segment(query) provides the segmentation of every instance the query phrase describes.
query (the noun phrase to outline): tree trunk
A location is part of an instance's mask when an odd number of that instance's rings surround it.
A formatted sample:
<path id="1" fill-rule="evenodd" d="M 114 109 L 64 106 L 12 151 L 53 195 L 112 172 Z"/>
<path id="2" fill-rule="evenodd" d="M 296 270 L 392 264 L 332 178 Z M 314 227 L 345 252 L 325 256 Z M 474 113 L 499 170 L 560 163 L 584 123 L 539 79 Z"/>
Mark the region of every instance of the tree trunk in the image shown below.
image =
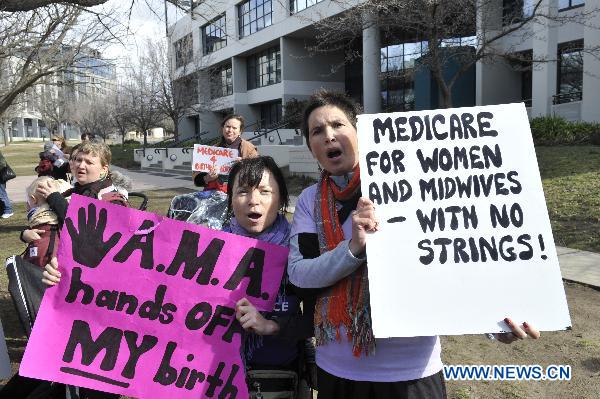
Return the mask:
<path id="1" fill-rule="evenodd" d="M 147 147 L 148 143 L 147 142 L 147 131 L 145 128 L 143 131 L 144 147 Z"/>
<path id="2" fill-rule="evenodd" d="M 8 125 L 9 122 L 2 122 L 0 126 L 1 126 L 2 131 L 2 135 L 4 143 L 5 146 L 9 146 L 10 142 L 10 136 L 9 132 Z"/>
<path id="3" fill-rule="evenodd" d="M 440 101 L 440 108 L 452 108 L 453 105 L 451 89 L 444 83 L 446 82 L 442 82 L 442 84 L 437 84 L 440 89 L 440 93 L 439 97 Z"/>
<path id="4" fill-rule="evenodd" d="M 439 102 L 440 100 L 439 108 L 452 108 L 452 97 L 451 88 L 447 84 L 444 78 L 442 71 L 442 67 L 438 65 L 436 69 L 435 67 L 432 71 L 435 81 L 439 91 Z"/>

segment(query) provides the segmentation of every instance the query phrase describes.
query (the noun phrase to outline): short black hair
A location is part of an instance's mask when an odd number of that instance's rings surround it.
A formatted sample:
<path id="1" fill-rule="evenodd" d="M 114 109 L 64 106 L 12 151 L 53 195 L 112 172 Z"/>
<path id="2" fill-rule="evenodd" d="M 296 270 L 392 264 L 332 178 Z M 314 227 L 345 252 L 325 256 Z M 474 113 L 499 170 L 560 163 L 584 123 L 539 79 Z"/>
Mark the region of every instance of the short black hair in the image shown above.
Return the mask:
<path id="1" fill-rule="evenodd" d="M 267 170 L 272 174 L 278 184 L 281 209 L 285 211 L 289 203 L 288 191 L 282 171 L 271 156 L 259 156 L 257 157 L 245 158 L 238 161 L 233 165 L 229 173 L 227 189 L 228 201 L 228 214 L 231 214 L 232 210 L 233 187 L 236 177 L 239 179 L 238 184 L 244 187 L 254 188 L 258 186 L 262 179 L 264 171 Z"/>
<path id="2" fill-rule="evenodd" d="M 360 105 L 344 93 L 321 89 L 310 97 L 303 111 L 301 129 L 307 145 L 310 150 L 309 135 L 309 130 L 308 121 L 311 114 L 314 110 L 323 106 L 333 106 L 339 108 L 345 115 L 355 129 L 356 129 L 357 117 L 362 111 Z"/>

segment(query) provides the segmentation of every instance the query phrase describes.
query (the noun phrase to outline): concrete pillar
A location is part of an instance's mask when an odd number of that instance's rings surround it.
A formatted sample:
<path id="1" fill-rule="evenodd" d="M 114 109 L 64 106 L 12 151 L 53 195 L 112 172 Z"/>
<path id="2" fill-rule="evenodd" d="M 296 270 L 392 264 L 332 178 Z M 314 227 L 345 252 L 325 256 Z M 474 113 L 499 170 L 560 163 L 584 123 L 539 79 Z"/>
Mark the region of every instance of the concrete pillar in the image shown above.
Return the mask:
<path id="1" fill-rule="evenodd" d="M 41 137 L 41 133 L 39 128 L 38 119 L 34 118 L 32 118 L 32 136 L 35 137 L 39 138 Z"/>
<path id="2" fill-rule="evenodd" d="M 581 110 L 581 119 L 585 121 L 594 122 L 600 122 L 600 59 L 597 58 L 598 54 L 593 54 L 589 52 L 585 52 L 583 56 L 583 65 L 584 69 L 583 80 L 583 90 Z M 584 44 L 585 48 L 600 48 L 600 0 L 586 0 L 585 7 L 585 13 L 591 15 L 590 20 L 584 25 Z"/>
<path id="3" fill-rule="evenodd" d="M 27 138 L 27 133 L 25 129 L 24 118 L 17 118 L 17 135 L 22 137 L 23 139 Z"/>
<path id="4" fill-rule="evenodd" d="M 254 123 L 258 119 L 252 109 L 247 103 L 247 65 L 246 58 L 242 57 L 233 57 L 232 60 L 233 94 L 234 112 L 243 116 L 246 120 L 247 125 Z"/>
<path id="5" fill-rule="evenodd" d="M 381 87 L 380 83 L 381 63 L 381 44 L 379 27 L 374 22 L 374 17 L 369 14 L 364 15 L 365 23 L 365 27 L 363 30 L 362 43 L 363 53 L 362 51 L 363 73 L 363 105 L 365 113 L 377 113 L 381 111 Z"/>
<path id="6" fill-rule="evenodd" d="M 495 3 L 483 0 L 477 0 L 476 19 L 476 27 L 478 35 L 483 34 L 484 31 L 492 35 L 498 30 L 502 28 L 502 2 Z M 497 80 L 494 75 L 493 66 L 489 63 L 486 64 L 480 61 L 476 63 L 476 82 L 475 105 L 487 105 L 493 102 L 487 96 L 489 92 L 495 90 L 494 84 Z"/>
<path id="7" fill-rule="evenodd" d="M 272 7 L 272 25 L 282 22 L 290 16 L 289 9 L 289 1 L 271 1 Z"/>
<path id="8" fill-rule="evenodd" d="M 552 115 L 552 96 L 556 94 L 557 78 L 557 37 L 558 29 L 554 28 L 552 22 L 546 19 L 542 19 L 533 24 L 534 33 L 532 43 L 533 59 L 549 60 L 546 62 L 542 62 L 535 65 L 532 72 L 532 100 L 531 117 Z M 541 4 L 539 9 L 541 14 L 557 15 L 558 6 L 558 0 L 544 0 Z"/>

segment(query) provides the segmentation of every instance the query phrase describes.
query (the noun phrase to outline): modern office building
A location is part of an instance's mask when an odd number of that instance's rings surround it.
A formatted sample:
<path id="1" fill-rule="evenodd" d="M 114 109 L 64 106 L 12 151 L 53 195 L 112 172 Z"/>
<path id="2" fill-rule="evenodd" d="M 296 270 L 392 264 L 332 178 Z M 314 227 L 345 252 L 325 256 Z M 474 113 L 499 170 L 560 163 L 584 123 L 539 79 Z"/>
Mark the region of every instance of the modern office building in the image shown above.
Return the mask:
<path id="1" fill-rule="evenodd" d="M 79 56 L 74 66 L 64 72 L 50 76 L 29 88 L 19 97 L 8 113 L 11 120 L 8 129 L 12 141 L 47 138 L 51 132 L 52 119 L 60 119 L 60 114 L 65 115 L 64 121 L 54 128 L 68 139 L 74 139 L 79 138 L 79 129 L 68 122 L 67 113 L 83 101 L 89 102 L 113 92 L 116 86 L 116 69 L 113 64 L 103 59 L 98 51 L 90 49 Z"/>
<path id="2" fill-rule="evenodd" d="M 234 111 L 243 115 L 250 124 L 260 121 L 262 126 L 274 125 L 282 119 L 282 108 L 291 99 L 304 100 L 320 87 L 345 91 L 362 103 L 366 113 L 421 109 L 439 108 L 439 91 L 430 71 L 419 66 L 428 44 L 419 40 L 391 41 L 376 27 L 362 29 L 362 36 L 355 48 L 362 56 L 357 60 L 346 63 L 344 50 L 313 55 L 306 49 L 315 43 L 315 22 L 341 13 L 353 4 L 321 0 L 291 0 L 287 2 L 268 0 L 208 0 L 194 3 L 193 9 L 169 28 L 173 71 L 177 77 L 194 76 L 197 91 L 195 108 L 179 124 L 184 136 L 203 131 L 218 132 L 218 122 L 224 114 Z M 546 62 L 527 63 L 498 60 L 477 64 L 467 70 L 453 86 L 453 106 L 485 105 L 525 101 L 531 116 L 558 114 L 569 119 L 600 121 L 600 58 L 581 49 L 600 45 L 600 0 L 542 0 L 542 10 L 558 17 L 569 16 L 584 11 L 594 19 L 586 24 L 573 20 L 560 22 L 544 20 L 531 24 L 529 35 L 508 35 L 496 43 L 498 49 L 517 53 L 527 58 Z M 517 15 L 526 16 L 533 0 L 498 0 L 490 10 L 479 14 L 478 20 L 473 22 L 473 34 L 491 31 L 491 27 L 518 21 Z M 466 34 L 463 41 L 453 44 L 465 49 L 473 43 Z M 458 66 L 451 63 L 444 66 L 444 73 L 450 73 Z"/>

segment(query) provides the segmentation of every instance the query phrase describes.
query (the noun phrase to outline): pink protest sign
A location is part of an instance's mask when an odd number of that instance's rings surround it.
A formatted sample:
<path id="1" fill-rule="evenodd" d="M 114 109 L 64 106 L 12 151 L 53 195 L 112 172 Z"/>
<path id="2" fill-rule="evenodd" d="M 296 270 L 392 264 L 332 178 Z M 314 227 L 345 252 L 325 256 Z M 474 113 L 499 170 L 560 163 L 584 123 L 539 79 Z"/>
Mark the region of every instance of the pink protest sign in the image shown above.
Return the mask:
<path id="1" fill-rule="evenodd" d="M 47 289 L 21 364 L 20 375 L 131 396 L 141 399 L 166 398 L 248 398 L 240 356 L 242 326 L 235 320 L 235 302 L 245 296 L 260 310 L 272 310 L 287 259 L 287 248 L 169 219 L 153 214 L 73 195 L 61 237 L 58 258 L 62 278 L 58 286 Z"/>

